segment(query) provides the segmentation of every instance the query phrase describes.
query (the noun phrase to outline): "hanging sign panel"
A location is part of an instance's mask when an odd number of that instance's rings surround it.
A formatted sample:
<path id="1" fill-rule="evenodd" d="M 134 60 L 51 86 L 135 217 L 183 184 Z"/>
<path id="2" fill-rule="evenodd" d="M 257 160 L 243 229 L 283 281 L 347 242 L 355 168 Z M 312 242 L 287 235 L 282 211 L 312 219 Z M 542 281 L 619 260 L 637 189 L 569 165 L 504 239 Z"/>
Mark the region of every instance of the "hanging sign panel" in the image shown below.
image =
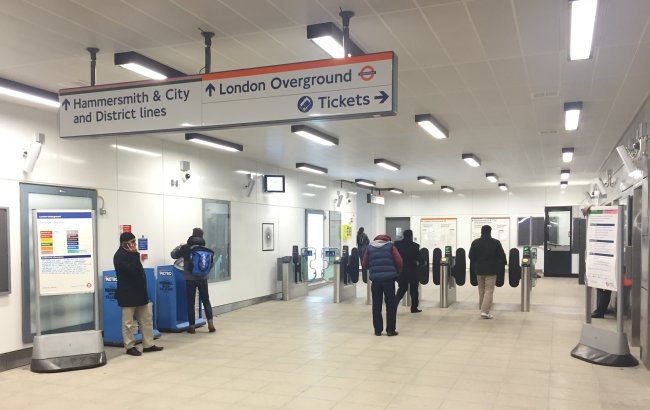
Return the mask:
<path id="1" fill-rule="evenodd" d="M 452 249 L 456 249 L 457 245 L 457 218 L 420 218 L 420 245 L 427 248 L 431 251 L 436 248 L 444 249 L 445 246 L 452 246 Z"/>
<path id="2" fill-rule="evenodd" d="M 95 258 L 94 252 L 93 221 L 92 211 L 86 210 L 65 210 L 57 211 L 49 210 L 47 211 L 35 211 L 34 230 L 38 266 L 36 271 L 39 276 L 39 287 L 40 295 L 56 295 L 94 292 Z"/>
<path id="3" fill-rule="evenodd" d="M 607 207 L 592 207 L 589 211 L 587 223 L 586 266 L 586 282 L 588 286 L 608 290 L 617 291 L 617 271 L 619 254 L 618 250 L 620 246 L 620 231 L 622 227 L 619 220 L 620 216 L 620 211 L 617 206 L 609 206 Z"/>
<path id="4" fill-rule="evenodd" d="M 395 115 L 397 111 L 396 56 L 392 51 L 339 59 L 331 59 L 188 76 L 159 81 L 147 81 L 60 90 L 59 131 L 61 137 L 70 137 L 170 131 L 190 131 L 252 125 L 295 122 L 303 120 L 356 118 Z"/>
<path id="5" fill-rule="evenodd" d="M 509 239 L 510 233 L 510 217 L 498 217 L 494 218 L 486 217 L 484 218 L 471 218 L 471 241 L 481 237 L 481 229 L 483 225 L 488 225 L 492 228 L 491 235 L 493 238 L 498 239 L 501 243 L 505 253 L 508 254 L 510 247 L 510 243 Z"/>

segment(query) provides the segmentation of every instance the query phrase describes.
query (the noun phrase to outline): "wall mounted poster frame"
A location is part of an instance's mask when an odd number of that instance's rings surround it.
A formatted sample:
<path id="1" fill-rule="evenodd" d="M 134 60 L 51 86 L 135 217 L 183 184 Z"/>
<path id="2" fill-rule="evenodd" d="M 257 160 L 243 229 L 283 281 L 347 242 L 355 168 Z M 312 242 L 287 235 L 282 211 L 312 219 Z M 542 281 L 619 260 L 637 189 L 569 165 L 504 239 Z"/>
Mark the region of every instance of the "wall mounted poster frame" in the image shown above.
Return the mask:
<path id="1" fill-rule="evenodd" d="M 274 251 L 274 223 L 262 223 L 262 251 Z"/>
<path id="2" fill-rule="evenodd" d="M 456 249 L 457 245 L 457 218 L 420 218 L 420 245 L 427 248 L 431 251 L 436 248 L 444 249 L 445 246 L 452 246 L 452 249 Z"/>
<path id="3" fill-rule="evenodd" d="M 510 217 L 479 217 L 471 219 L 471 240 L 473 241 L 481 236 L 481 229 L 483 225 L 489 225 L 492 229 L 491 234 L 492 238 L 498 239 L 501 243 L 505 253 L 508 254 L 510 247 Z"/>

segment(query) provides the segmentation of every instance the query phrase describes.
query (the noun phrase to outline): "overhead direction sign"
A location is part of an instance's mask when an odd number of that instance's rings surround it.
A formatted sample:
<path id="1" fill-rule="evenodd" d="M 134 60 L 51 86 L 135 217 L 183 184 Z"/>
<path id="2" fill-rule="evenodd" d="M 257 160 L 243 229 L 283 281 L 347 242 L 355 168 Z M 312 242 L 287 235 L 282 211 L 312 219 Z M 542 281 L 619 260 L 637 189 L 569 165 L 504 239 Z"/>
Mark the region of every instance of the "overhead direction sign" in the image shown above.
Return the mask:
<path id="1" fill-rule="evenodd" d="M 157 81 L 149 81 L 60 90 L 59 124 L 60 136 L 65 137 L 170 131 L 188 131 L 200 129 L 214 129 L 239 126 L 294 122 L 315 119 L 335 119 L 395 115 L 397 110 L 396 57 L 393 51 L 340 59 L 330 59 L 222 72 Z"/>

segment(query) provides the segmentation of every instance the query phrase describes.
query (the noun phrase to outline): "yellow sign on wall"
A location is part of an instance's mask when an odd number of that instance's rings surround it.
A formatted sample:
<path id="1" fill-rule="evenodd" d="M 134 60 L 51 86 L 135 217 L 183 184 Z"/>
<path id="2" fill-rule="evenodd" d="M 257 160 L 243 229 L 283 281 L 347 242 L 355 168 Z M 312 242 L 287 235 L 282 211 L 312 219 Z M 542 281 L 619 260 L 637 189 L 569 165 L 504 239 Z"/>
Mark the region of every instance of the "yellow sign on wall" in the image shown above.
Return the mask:
<path id="1" fill-rule="evenodd" d="M 346 224 L 342 224 L 341 227 L 341 235 L 343 240 L 345 240 L 349 239 L 352 235 L 352 229 L 351 225 Z"/>

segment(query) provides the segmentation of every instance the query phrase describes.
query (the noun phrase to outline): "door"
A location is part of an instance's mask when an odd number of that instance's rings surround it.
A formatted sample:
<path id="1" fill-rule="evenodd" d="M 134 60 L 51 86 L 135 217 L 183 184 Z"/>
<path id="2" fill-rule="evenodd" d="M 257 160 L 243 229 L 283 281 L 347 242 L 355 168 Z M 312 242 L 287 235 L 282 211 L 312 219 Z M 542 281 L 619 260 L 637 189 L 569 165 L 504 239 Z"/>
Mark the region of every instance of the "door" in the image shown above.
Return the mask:
<path id="1" fill-rule="evenodd" d="M 544 276 L 572 276 L 571 237 L 571 231 L 572 211 L 571 207 L 545 207 L 545 232 L 544 255 Z"/>
<path id="2" fill-rule="evenodd" d="M 390 217 L 386 219 L 386 232 L 391 238 L 394 241 L 403 239 L 403 232 L 408 229 L 410 229 L 410 217 Z M 417 242 L 417 237 L 413 239 Z M 370 238 L 371 241 L 374 238 Z"/>

